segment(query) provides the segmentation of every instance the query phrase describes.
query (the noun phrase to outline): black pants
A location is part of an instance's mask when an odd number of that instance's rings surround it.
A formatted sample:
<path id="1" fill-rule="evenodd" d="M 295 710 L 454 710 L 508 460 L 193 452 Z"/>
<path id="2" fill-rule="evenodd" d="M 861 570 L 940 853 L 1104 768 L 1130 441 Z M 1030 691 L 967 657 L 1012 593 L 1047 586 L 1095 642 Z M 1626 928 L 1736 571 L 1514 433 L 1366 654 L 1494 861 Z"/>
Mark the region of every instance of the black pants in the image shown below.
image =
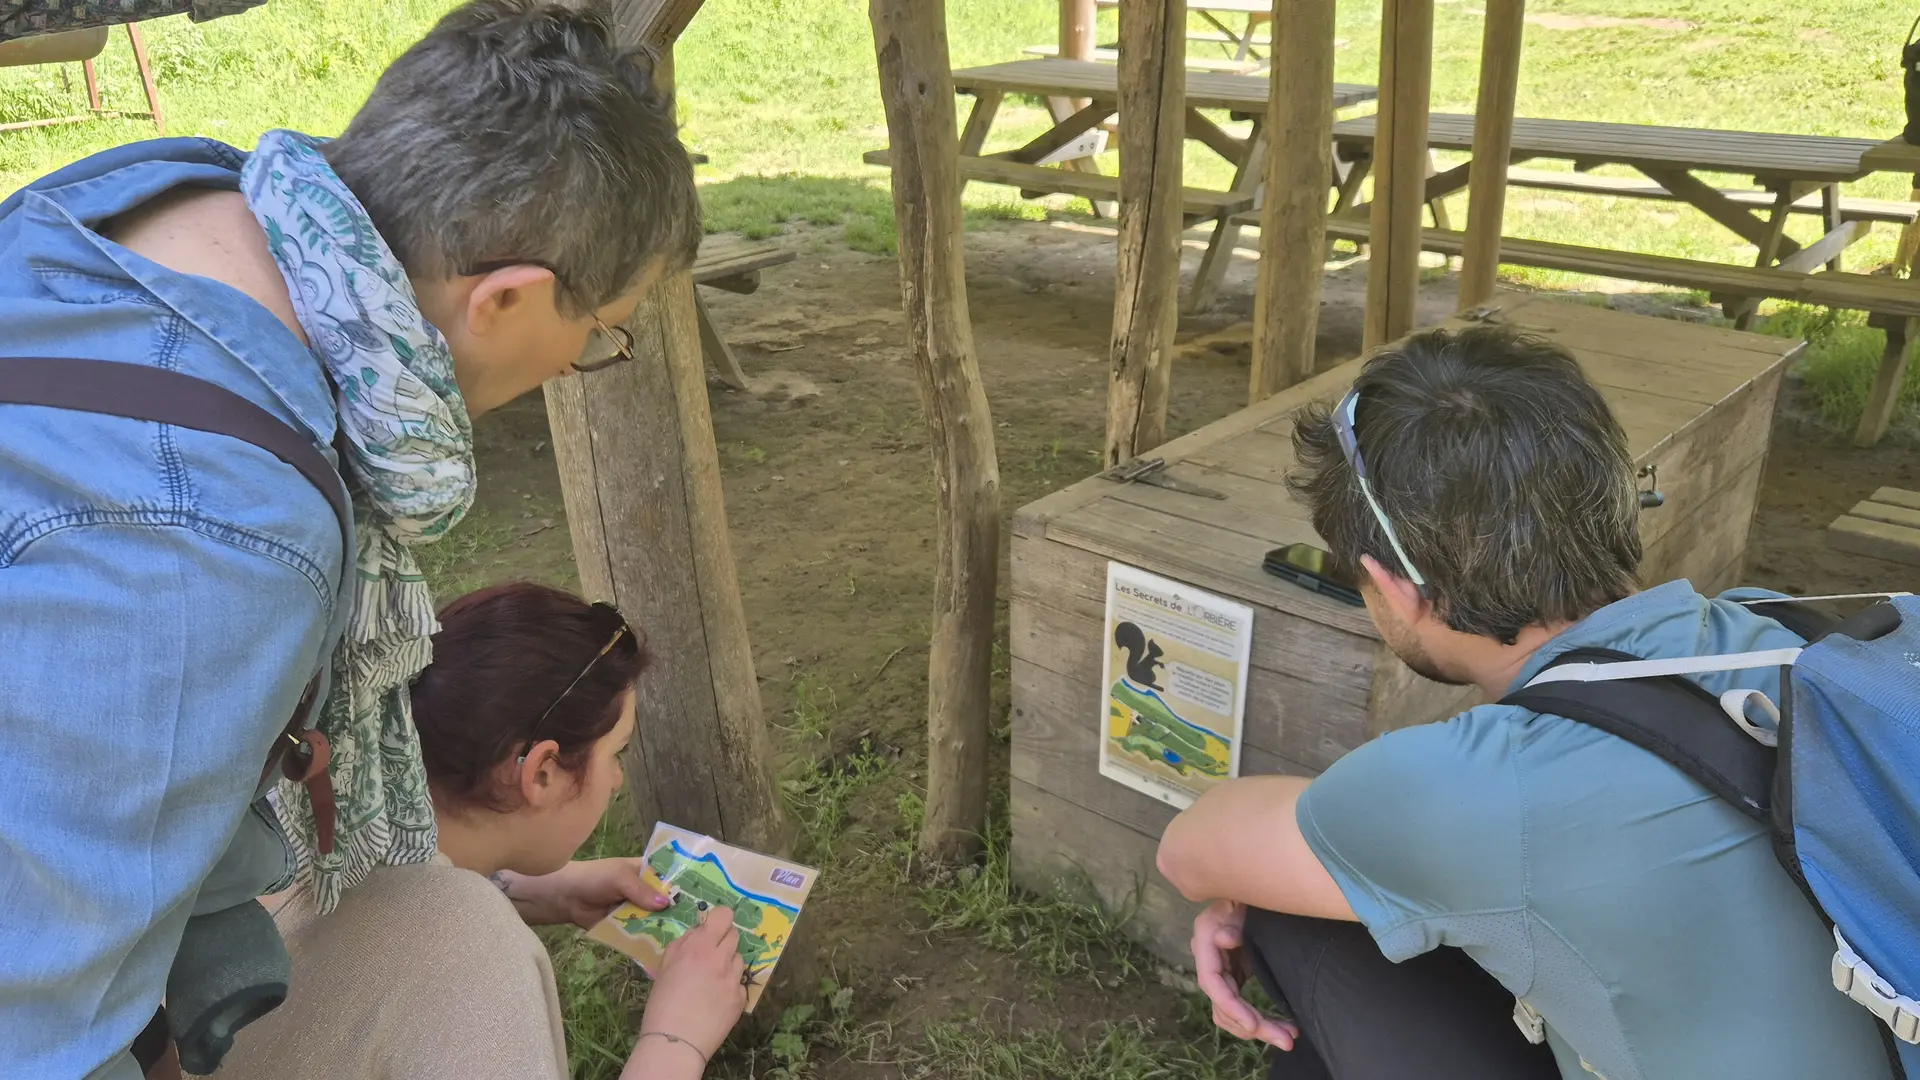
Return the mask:
<path id="1" fill-rule="evenodd" d="M 1388 961 L 1363 925 L 1251 910 L 1246 921 L 1244 939 L 1250 965 L 1264 989 L 1297 1022 L 1302 1034 L 1292 1051 L 1276 1051 L 1268 1080 L 1560 1080 L 1551 1050 L 1528 1042 L 1513 1021 L 1514 997 L 1462 951 L 1446 946 L 1399 964 Z"/>

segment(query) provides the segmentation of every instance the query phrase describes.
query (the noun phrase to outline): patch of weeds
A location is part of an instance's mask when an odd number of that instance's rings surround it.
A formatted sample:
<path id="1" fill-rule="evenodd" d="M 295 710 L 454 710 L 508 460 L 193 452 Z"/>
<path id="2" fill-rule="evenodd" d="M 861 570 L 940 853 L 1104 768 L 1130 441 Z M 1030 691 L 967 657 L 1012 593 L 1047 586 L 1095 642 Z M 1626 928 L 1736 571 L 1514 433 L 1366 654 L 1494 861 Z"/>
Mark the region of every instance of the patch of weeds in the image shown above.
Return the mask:
<path id="1" fill-rule="evenodd" d="M 790 723 L 782 729 L 810 740 L 826 740 L 838 705 L 836 692 L 815 674 L 803 671 L 795 675 L 792 684 L 792 703 L 789 710 Z"/>
<path id="2" fill-rule="evenodd" d="M 452 530 L 432 544 L 411 548 L 417 564 L 435 596 L 443 603 L 494 582 L 494 555 L 513 543 L 514 533 L 512 529 L 496 521 L 484 511 L 476 508 Z"/>
<path id="3" fill-rule="evenodd" d="M 863 216 L 850 218 L 843 229 L 843 238 L 848 247 L 854 250 L 875 254 L 892 255 L 897 253 L 898 243 L 897 226 L 890 206 L 884 215 Z"/>
<path id="4" fill-rule="evenodd" d="M 1804 382 L 1816 401 L 1822 421 L 1839 431 L 1850 432 L 1858 425 L 1877 376 L 1885 341 L 1884 333 L 1867 326 L 1864 313 L 1838 311 L 1795 304 L 1781 304 L 1761 327 L 1766 332 L 1780 337 L 1805 339 L 1809 344 L 1799 363 Z M 1909 364 L 1899 395 L 1898 411 L 1910 414 L 1920 406 L 1920 364 Z"/>
<path id="5" fill-rule="evenodd" d="M 732 440 L 718 445 L 719 455 L 723 471 L 736 471 L 765 463 L 768 454 L 764 448 L 741 440 Z"/>
<path id="6" fill-rule="evenodd" d="M 844 839 L 852 801 L 857 794 L 890 773 L 891 758 L 869 733 L 860 737 L 853 750 L 836 760 L 831 758 L 810 762 L 796 775 L 781 781 L 789 811 L 800 826 L 801 834 L 797 857 L 818 867 L 832 864 L 838 842 Z"/>
<path id="7" fill-rule="evenodd" d="M 1236 1040 L 1192 1038 L 1187 1031 L 1160 1034 L 1152 1023 L 1131 1019 L 1070 1033 L 1054 1025 L 1011 1032 L 980 1020 L 930 1023 L 920 1046 L 904 1053 L 896 1060 L 907 1077 L 949 1080 L 1028 1080 L 1037 1076 L 1053 1080 L 1161 1080 L 1170 1076 L 1188 1080 L 1240 1080 L 1259 1075 L 1263 1069 L 1261 1045 Z"/>
<path id="8" fill-rule="evenodd" d="M 852 986 L 842 986 L 833 978 L 822 978 L 819 1005 L 800 1003 L 784 1009 L 770 1037 L 769 1052 L 775 1066 L 764 1074 L 766 1080 L 800 1080 L 813 1075 L 816 1050 L 834 1051 L 844 1055 L 867 1041 L 854 1015 Z"/>
<path id="9" fill-rule="evenodd" d="M 1137 946 L 1124 936 L 1123 929 L 1131 920 L 1139 904 L 1139 886 L 1113 911 L 1096 899 L 1090 884 L 1079 898 L 1060 888 L 1043 896 L 1030 893 L 1013 884 L 1009 865 L 1010 831 L 1002 811 L 989 821 L 984 862 L 941 872 L 922 890 L 921 906 L 933 918 L 932 931 L 973 933 L 988 946 L 1017 956 L 1056 976 L 1085 974 L 1110 987 L 1140 971 L 1143 961 Z"/>
<path id="10" fill-rule="evenodd" d="M 540 931 L 551 955 L 563 1011 L 570 1077 L 580 1080 L 617 1080 L 632 1052 L 638 1034 L 636 1024 L 646 997 L 647 980 L 629 958 L 593 943 L 575 928 L 554 928 Z"/>

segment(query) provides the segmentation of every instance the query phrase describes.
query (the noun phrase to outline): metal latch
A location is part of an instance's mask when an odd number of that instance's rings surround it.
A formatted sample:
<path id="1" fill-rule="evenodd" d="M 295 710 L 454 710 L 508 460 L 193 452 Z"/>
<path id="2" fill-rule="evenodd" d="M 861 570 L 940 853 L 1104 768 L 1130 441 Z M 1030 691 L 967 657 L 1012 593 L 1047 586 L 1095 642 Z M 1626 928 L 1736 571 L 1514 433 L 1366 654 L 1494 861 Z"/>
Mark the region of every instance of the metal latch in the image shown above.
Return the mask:
<path id="1" fill-rule="evenodd" d="M 1638 492 L 1638 503 L 1641 510 L 1664 506 L 1665 494 L 1658 490 L 1657 465 L 1648 463 L 1637 471 L 1637 478 L 1648 480 L 1648 488 Z"/>
<path id="2" fill-rule="evenodd" d="M 1171 491 L 1224 501 L 1229 497 L 1223 493 L 1171 477 L 1166 472 L 1167 464 L 1163 457 L 1139 459 L 1118 465 L 1100 474 L 1105 479 L 1119 483 L 1141 483 Z"/>

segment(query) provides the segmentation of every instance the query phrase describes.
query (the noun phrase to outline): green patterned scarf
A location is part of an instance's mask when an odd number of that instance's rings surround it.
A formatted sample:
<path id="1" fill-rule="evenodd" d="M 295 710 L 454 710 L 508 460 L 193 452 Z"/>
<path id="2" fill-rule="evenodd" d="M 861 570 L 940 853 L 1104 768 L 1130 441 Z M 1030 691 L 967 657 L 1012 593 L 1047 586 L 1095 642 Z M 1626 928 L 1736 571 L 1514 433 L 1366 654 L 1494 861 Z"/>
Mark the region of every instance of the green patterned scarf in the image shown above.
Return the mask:
<path id="1" fill-rule="evenodd" d="M 323 914 L 377 866 L 425 863 L 437 852 L 435 820 L 409 697 L 410 682 L 431 660 L 431 635 L 438 629 L 431 595 L 409 548 L 436 540 L 462 518 L 476 492 L 471 429 L 445 340 L 423 317 L 404 270 L 352 193 L 332 171 L 313 138 L 285 130 L 266 133 L 241 173 L 241 187 L 288 285 L 299 323 L 333 381 L 342 438 L 343 470 L 354 498 L 356 545 L 351 615 L 332 659 L 332 686 L 319 722 L 332 747 L 330 773 L 338 804 L 336 842 L 331 853 L 318 852 L 311 804 L 303 786 L 283 781 L 273 800 L 301 863 L 299 878 Z"/>

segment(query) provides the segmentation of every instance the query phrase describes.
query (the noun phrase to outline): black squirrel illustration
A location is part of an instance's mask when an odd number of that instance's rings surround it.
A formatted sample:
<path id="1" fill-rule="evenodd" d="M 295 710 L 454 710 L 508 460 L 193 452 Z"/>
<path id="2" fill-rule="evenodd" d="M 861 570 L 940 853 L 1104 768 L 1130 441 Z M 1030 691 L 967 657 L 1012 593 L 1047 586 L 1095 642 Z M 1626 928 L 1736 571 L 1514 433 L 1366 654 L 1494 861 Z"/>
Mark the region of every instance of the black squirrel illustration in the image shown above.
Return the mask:
<path id="1" fill-rule="evenodd" d="M 1163 665 L 1160 659 L 1164 652 L 1157 643 L 1147 639 L 1144 633 L 1137 625 L 1130 622 L 1120 622 L 1114 630 L 1114 644 L 1129 654 L 1126 669 L 1126 678 L 1139 685 L 1156 690 L 1165 689 L 1156 682 L 1155 669 Z"/>

